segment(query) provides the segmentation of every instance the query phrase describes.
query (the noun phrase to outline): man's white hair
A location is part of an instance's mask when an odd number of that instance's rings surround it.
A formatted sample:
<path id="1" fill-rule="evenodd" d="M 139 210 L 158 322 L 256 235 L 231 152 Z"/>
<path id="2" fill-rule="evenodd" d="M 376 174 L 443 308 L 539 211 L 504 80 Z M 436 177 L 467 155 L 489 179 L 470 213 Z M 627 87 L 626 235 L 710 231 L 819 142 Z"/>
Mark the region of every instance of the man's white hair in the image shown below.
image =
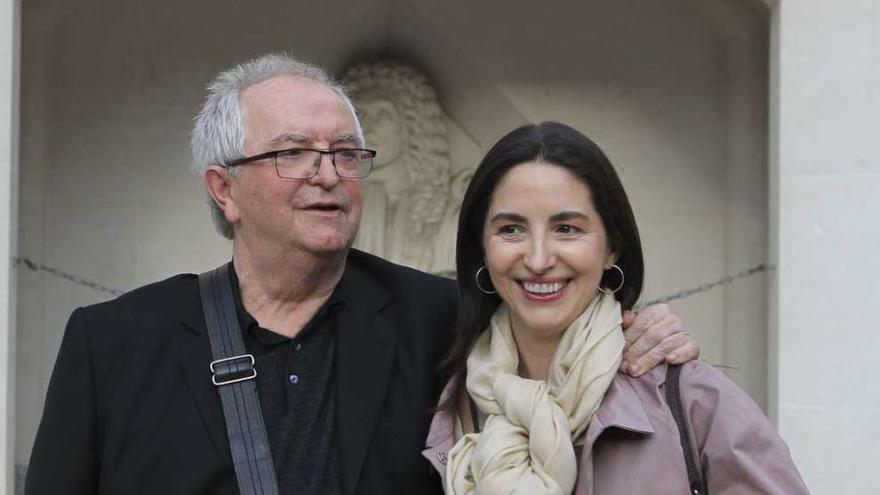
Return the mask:
<path id="1" fill-rule="evenodd" d="M 351 112 L 355 124 L 358 141 L 363 145 L 364 141 L 362 130 L 355 108 L 344 87 L 335 81 L 321 68 L 295 59 L 285 54 L 267 54 L 234 67 L 219 74 L 208 86 L 208 94 L 200 112 L 195 119 L 191 142 L 193 172 L 202 176 L 209 165 L 224 165 L 233 160 L 244 157 L 245 132 L 244 117 L 240 103 L 240 92 L 251 86 L 273 78 L 289 76 L 304 78 L 324 85 L 339 95 Z M 230 240 L 233 236 L 232 227 L 226 220 L 222 211 L 209 196 L 212 217 L 219 233 Z M 237 168 L 229 168 L 230 174 L 237 175 Z"/>

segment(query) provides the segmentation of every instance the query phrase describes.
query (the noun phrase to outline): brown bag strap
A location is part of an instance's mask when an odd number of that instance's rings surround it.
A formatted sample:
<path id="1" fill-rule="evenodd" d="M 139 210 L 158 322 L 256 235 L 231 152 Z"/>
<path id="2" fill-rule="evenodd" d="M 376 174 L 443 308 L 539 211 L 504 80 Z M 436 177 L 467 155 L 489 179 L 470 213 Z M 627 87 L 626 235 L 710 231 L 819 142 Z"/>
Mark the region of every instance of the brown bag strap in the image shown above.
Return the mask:
<path id="1" fill-rule="evenodd" d="M 696 463 L 690 440 L 690 433 L 685 418 L 680 392 L 679 382 L 681 365 L 668 365 L 667 370 L 665 388 L 666 400 L 678 428 L 681 445 L 686 465 L 688 477 L 690 483 L 691 495 L 708 495 L 708 491 L 705 487 Z"/>

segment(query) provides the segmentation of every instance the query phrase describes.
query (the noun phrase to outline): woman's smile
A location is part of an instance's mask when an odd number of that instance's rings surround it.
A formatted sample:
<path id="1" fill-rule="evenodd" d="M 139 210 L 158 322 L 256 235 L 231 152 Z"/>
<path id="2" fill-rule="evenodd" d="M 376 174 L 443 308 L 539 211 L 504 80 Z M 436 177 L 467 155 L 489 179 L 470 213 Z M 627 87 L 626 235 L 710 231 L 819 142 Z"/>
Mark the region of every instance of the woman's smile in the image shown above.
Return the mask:
<path id="1" fill-rule="evenodd" d="M 551 302 L 559 300 L 563 295 L 563 291 L 569 283 L 569 279 L 557 280 L 541 280 L 532 279 L 530 280 L 519 280 L 518 283 L 522 287 L 524 295 L 527 299 L 538 302 Z"/>

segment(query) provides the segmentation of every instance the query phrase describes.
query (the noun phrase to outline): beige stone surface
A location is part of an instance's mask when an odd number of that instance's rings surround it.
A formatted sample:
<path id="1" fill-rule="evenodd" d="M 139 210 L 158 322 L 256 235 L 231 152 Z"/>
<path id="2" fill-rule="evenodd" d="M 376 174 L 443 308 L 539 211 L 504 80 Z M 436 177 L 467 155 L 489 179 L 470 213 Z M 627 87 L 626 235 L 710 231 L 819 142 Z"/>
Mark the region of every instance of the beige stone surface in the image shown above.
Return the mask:
<path id="1" fill-rule="evenodd" d="M 17 255 L 18 203 L 20 84 L 20 2 L 15 0 L 1 0 L 0 5 L 0 67 L 4 68 L 0 74 L 0 147 L 0 261 L 0 314 L 4 315 L 0 321 L 0 376 L 4 377 L 0 383 L 0 463 L 0 493 L 11 492 L 14 488 L 16 385 L 15 375 L 16 371 L 16 352 L 17 318 L 16 309 L 17 291 L 16 272 L 12 259 Z"/>
<path id="2" fill-rule="evenodd" d="M 880 345 L 876 323 L 880 317 L 880 283 L 877 276 L 880 271 L 880 235 L 876 212 L 880 210 L 880 141 L 876 140 L 880 110 L 880 8 L 871 0 L 846 0 L 834 3 L 808 0 L 780 2 L 773 20 L 775 54 L 771 66 L 771 136 L 776 137 L 771 148 L 771 175 L 776 193 L 771 199 L 771 220 L 774 224 L 770 255 L 778 267 L 772 284 L 770 331 L 771 380 L 768 406 L 814 494 L 874 493 L 876 463 L 880 455 L 880 390 L 875 383 L 880 369 L 876 358 Z"/>
<path id="3" fill-rule="evenodd" d="M 736 16 L 713 14 L 711 0 L 561 2 L 536 8 L 535 2 L 396 1 L 252 2 L 246 7 L 230 0 L 213 1 L 209 10 L 190 1 L 158 5 L 134 1 L 102 2 L 46 0 L 25 5 L 23 76 L 22 215 L 20 248 L 26 256 L 122 290 L 185 271 L 198 272 L 228 258 L 229 246 L 214 233 L 198 179 L 189 174 L 189 130 L 208 79 L 227 65 L 271 50 L 284 50 L 339 71 L 356 61 L 388 54 L 413 62 L 431 78 L 447 116 L 452 169 L 470 168 L 504 132 L 529 121 L 560 120 L 578 127 L 602 145 L 617 166 L 635 208 L 648 264 L 645 299 L 683 290 L 766 261 L 767 174 L 766 149 L 766 16 L 748 1 L 729 8 Z M 766 280 L 759 276 L 673 304 L 701 343 L 706 360 L 723 366 L 759 403 L 766 401 Z M 18 365 L 19 401 L 17 461 L 26 462 L 40 412 L 41 401 L 66 319 L 73 307 L 106 299 L 106 295 L 46 275 L 18 271 L 20 353 L 28 357 Z"/>

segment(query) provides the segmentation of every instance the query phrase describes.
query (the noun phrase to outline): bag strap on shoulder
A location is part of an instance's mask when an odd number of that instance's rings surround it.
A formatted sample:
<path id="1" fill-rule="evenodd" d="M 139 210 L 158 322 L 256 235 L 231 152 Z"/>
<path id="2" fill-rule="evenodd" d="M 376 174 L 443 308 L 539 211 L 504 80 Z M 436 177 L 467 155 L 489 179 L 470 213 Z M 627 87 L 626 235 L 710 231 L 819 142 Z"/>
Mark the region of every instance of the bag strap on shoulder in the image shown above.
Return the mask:
<path id="1" fill-rule="evenodd" d="M 254 378 L 257 374 L 253 355 L 247 354 L 236 312 L 236 306 L 227 264 L 199 276 L 200 294 L 213 360 L 210 364 L 211 378 L 220 396 L 240 495 L 278 495 L 278 490 L 274 467 Z"/>
<path id="2" fill-rule="evenodd" d="M 679 380 L 681 369 L 681 365 L 668 365 L 667 370 L 665 388 L 666 400 L 678 428 L 681 446 L 684 456 L 691 491 L 691 495 L 709 495 L 696 464 L 690 441 L 690 433 L 685 418 L 680 392 Z"/>

